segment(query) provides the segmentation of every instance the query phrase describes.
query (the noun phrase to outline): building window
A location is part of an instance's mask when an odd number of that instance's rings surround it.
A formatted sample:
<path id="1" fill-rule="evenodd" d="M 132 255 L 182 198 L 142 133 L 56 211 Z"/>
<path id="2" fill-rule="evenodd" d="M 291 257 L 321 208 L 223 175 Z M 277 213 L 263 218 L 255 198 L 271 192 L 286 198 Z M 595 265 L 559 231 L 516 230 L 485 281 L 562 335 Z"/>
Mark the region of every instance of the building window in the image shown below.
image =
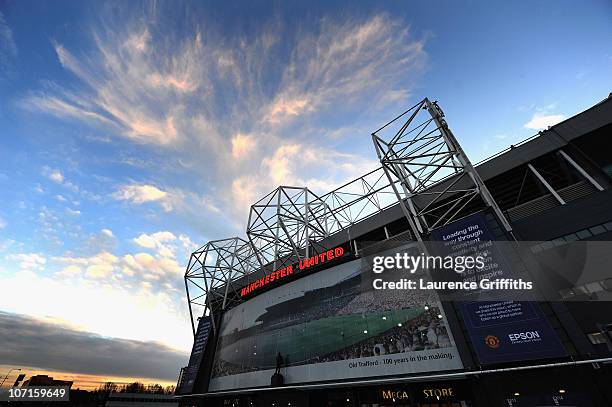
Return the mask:
<path id="1" fill-rule="evenodd" d="M 590 333 L 587 335 L 589 339 L 592 344 L 606 344 L 607 342 L 605 337 L 603 333 L 601 332 L 592 332 L 594 333 Z"/>
<path id="2" fill-rule="evenodd" d="M 575 234 L 577 235 L 579 239 L 585 239 L 592 236 L 591 232 L 589 230 L 585 229 L 580 231 L 579 231 Z"/>
<path id="3" fill-rule="evenodd" d="M 599 225 L 589 228 L 589 230 L 593 235 L 597 235 L 606 232 L 606 230 L 603 225 Z"/>
<path id="4" fill-rule="evenodd" d="M 581 230 L 575 233 L 571 233 L 551 240 L 532 245 L 531 248 L 532 252 L 535 253 L 552 248 L 552 247 L 561 246 L 570 242 L 587 239 L 593 236 L 601 234 L 612 230 L 612 221 L 610 221 L 605 223 L 593 226 L 587 229 Z"/>
<path id="5" fill-rule="evenodd" d="M 573 233 L 566 236 L 565 235 L 565 240 L 569 242 L 574 241 L 580 240 L 579 239 L 579 237 L 574 233 Z"/>

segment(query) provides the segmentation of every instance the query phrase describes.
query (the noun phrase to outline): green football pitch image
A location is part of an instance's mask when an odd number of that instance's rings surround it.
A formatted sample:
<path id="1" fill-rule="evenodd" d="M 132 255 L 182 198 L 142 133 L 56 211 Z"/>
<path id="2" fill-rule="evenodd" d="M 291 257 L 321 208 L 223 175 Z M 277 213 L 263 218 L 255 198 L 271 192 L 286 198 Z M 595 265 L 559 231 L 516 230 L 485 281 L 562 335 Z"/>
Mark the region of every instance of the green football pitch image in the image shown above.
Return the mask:
<path id="1" fill-rule="evenodd" d="M 260 369 L 274 368 L 277 354 L 281 353 L 285 360 L 285 365 L 300 365 L 318 356 L 322 357 L 326 355 L 352 346 L 358 343 L 378 336 L 395 327 L 406 324 L 425 313 L 424 308 L 418 307 L 403 309 L 361 314 L 338 315 L 260 332 L 256 337 L 256 342 L 253 337 L 241 339 L 231 344 L 227 344 L 221 352 L 221 358 L 233 364 L 248 366 L 256 366 Z"/>

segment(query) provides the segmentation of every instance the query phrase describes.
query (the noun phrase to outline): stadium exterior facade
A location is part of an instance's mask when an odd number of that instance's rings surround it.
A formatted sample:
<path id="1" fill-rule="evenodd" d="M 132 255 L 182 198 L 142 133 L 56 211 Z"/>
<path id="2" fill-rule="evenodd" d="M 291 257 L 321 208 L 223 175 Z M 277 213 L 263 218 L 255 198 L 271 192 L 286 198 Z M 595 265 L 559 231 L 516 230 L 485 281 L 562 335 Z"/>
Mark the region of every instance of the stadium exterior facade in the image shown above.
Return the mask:
<path id="1" fill-rule="evenodd" d="M 369 256 L 409 245 L 423 246 L 472 222 L 485 231 L 493 241 L 529 241 L 534 256 L 570 242 L 612 241 L 612 97 L 473 167 L 451 132 L 438 105 L 425 99 L 371 135 L 382 166 L 322 196 L 302 187 L 279 187 L 251 207 L 246 236 L 210 241 L 191 256 L 185 280 L 195 342 L 188 366 L 181 370 L 177 390 L 182 405 L 231 406 L 553 406 L 612 406 L 612 294 L 612 273 L 609 268 L 600 281 L 571 282 L 555 293 L 559 297 L 529 302 L 530 320 L 509 322 L 510 331 L 491 325 L 471 326 L 469 306 L 434 295 L 386 294 L 384 298 L 364 288 Z M 506 352 L 505 337 L 522 344 L 519 353 Z M 274 372 L 284 375 L 284 383 L 270 381 Z M 518 307 L 517 303 L 508 300 L 503 307 Z"/>

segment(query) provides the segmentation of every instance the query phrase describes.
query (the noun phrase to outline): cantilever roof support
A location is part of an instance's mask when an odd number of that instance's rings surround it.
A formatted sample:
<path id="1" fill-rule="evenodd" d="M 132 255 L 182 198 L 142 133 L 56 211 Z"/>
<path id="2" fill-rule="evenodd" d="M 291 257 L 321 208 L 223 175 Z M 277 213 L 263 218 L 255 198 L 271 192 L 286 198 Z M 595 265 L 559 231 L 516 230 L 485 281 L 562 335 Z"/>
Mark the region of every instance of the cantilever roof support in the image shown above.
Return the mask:
<path id="1" fill-rule="evenodd" d="M 564 151 L 560 149 L 559 154 L 571 165 L 587 180 L 599 191 L 603 191 L 604 189 L 585 169 L 578 164 L 568 155 Z"/>
<path id="2" fill-rule="evenodd" d="M 561 205 L 565 205 L 566 203 L 563 199 L 545 179 L 533 166 L 531 163 L 527 163 L 528 167 L 531 171 L 542 184 L 555 198 Z"/>

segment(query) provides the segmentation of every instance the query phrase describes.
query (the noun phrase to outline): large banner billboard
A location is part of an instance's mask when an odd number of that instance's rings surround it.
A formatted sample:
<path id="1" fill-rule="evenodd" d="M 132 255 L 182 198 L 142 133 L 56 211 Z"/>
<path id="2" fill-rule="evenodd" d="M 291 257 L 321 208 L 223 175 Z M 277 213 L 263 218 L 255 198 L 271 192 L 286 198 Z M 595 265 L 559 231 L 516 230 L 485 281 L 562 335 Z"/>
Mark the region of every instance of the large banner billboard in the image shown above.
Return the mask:
<path id="1" fill-rule="evenodd" d="M 261 294 L 227 311 L 221 323 L 209 391 L 269 386 L 279 352 L 285 362 L 281 372 L 287 384 L 384 376 L 459 369 L 463 367 L 436 293 L 412 292 L 392 290 L 373 290 L 371 264 L 365 260 L 355 260 L 304 277 Z"/>
<path id="2" fill-rule="evenodd" d="M 467 296 L 459 305 L 476 354 L 481 364 L 491 364 L 535 359 L 556 358 L 567 356 L 563 346 L 538 305 L 533 299 L 531 293 L 520 295 L 526 301 L 517 301 L 504 298 L 499 294 L 492 295 L 481 291 L 471 295 L 476 301 Z M 485 277 L 493 280 L 514 277 L 519 273 L 519 268 L 524 267 L 516 253 L 507 253 L 511 249 L 511 245 L 504 245 L 505 252 L 501 251 L 498 246 L 491 243 L 497 240 L 503 240 L 503 233 L 492 214 L 478 213 L 440 228 L 432 232 L 432 240 L 437 242 L 437 249 L 444 254 L 455 256 L 468 252 L 483 255 L 488 258 L 489 267 L 484 272 L 464 275 L 462 279 L 478 281 Z M 513 263 L 507 256 L 510 254 L 516 259 Z"/>
<path id="3" fill-rule="evenodd" d="M 462 304 L 461 309 L 469 333 L 478 358 L 482 364 L 491 364 L 535 359 L 556 358 L 566 356 L 565 351 L 551 326 L 550 326 L 537 303 L 524 301 L 500 301 L 496 302 L 471 302 Z"/>
<path id="4" fill-rule="evenodd" d="M 185 369 L 177 390 L 177 394 L 187 394 L 193 392 L 196 379 L 201 366 L 204 353 L 210 336 L 212 324 L 212 320 L 210 316 L 202 316 L 199 320 L 192 350 L 188 365 Z"/>

